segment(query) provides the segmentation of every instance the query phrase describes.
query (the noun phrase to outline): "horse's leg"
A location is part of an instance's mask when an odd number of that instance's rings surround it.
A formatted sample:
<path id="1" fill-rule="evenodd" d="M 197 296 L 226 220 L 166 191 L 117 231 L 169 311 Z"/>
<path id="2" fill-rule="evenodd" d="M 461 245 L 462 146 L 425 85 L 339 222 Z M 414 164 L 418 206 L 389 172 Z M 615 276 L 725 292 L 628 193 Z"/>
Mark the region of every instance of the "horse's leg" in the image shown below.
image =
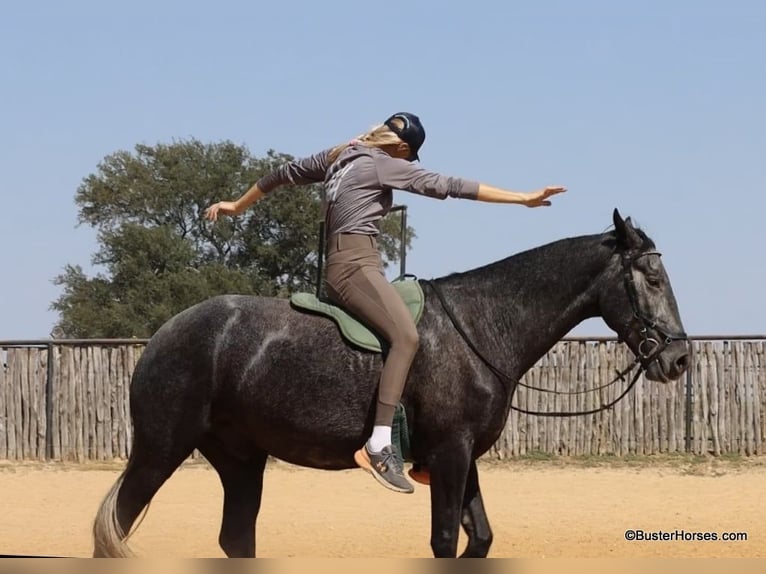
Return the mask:
<path id="1" fill-rule="evenodd" d="M 264 471 L 268 453 L 257 451 L 246 460 L 237 458 L 225 451 L 222 445 L 206 440 L 200 447 L 200 451 L 218 472 L 224 492 L 223 517 L 219 537 L 219 544 L 229 558 L 255 558 L 256 541 L 255 536 L 256 521 L 261 502 Z"/>
<path id="2" fill-rule="evenodd" d="M 130 550 L 124 542 L 138 516 L 159 489 L 178 467 L 193 451 L 194 445 L 189 441 L 172 444 L 160 445 L 136 437 L 126 469 L 107 495 L 101 505 L 93 527 L 94 541 L 94 557 L 124 557 L 131 556 Z"/>
<path id="3" fill-rule="evenodd" d="M 93 527 L 94 541 L 94 556 L 117 557 L 132 555 L 125 541 L 138 516 L 165 482 L 192 452 L 208 426 L 204 392 L 188 392 L 185 388 L 204 389 L 202 385 L 187 373 L 181 373 L 169 378 L 163 375 L 163 369 L 145 365 L 135 371 L 131 384 L 131 416 L 135 432 L 129 460 L 123 473 L 102 502 Z"/>
<path id="4" fill-rule="evenodd" d="M 471 455 L 471 447 L 468 441 L 462 440 L 445 444 L 432 454 L 429 466 L 430 472 L 431 514 L 431 547 L 435 557 L 456 557 L 461 515 L 469 470 L 472 462 Z"/>
<path id="5" fill-rule="evenodd" d="M 475 461 L 471 461 L 469 469 L 463 501 L 461 523 L 468 537 L 468 544 L 460 558 L 486 558 L 492 543 L 493 535 L 486 514 L 479 486 L 477 466 Z"/>

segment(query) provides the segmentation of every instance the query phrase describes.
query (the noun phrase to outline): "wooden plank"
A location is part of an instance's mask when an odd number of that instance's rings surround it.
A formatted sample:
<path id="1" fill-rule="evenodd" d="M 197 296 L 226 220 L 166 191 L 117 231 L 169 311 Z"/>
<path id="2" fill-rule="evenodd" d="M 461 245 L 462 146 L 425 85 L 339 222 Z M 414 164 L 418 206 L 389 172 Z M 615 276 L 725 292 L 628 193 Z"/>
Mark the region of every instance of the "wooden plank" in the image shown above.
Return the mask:
<path id="1" fill-rule="evenodd" d="M 666 398 L 666 413 L 667 427 L 666 452 L 673 453 L 676 451 L 676 430 L 677 422 L 676 418 L 677 414 L 676 409 L 677 392 L 678 388 L 684 384 L 683 376 L 680 380 L 665 384 Z"/>
<path id="2" fill-rule="evenodd" d="M 130 404 L 129 399 L 130 383 L 132 379 L 132 373 L 134 372 L 136 364 L 140 356 L 140 350 L 133 346 L 129 346 L 128 351 L 128 371 L 125 373 L 126 377 L 123 393 L 124 399 L 124 406 L 125 410 L 122 418 L 125 430 L 126 438 L 128 445 L 128 452 L 132 449 L 133 437 L 133 431 L 130 416 Z"/>
<path id="3" fill-rule="evenodd" d="M 542 425 L 541 449 L 545 452 L 551 454 L 555 453 L 555 448 L 553 444 L 553 432 L 552 421 L 550 417 L 542 417 L 541 421 Z M 552 384 L 550 371 L 547 367 L 549 358 L 547 354 L 540 359 L 540 386 L 544 389 L 552 389 Z M 546 412 L 555 410 L 555 405 L 556 395 L 549 393 L 540 393 L 546 405 L 542 410 Z"/>
<path id="4" fill-rule="evenodd" d="M 754 429 L 755 425 L 753 404 L 755 399 L 754 380 L 752 369 L 752 361 L 749 350 L 751 345 L 747 342 L 741 342 L 741 363 L 739 367 L 741 375 L 740 385 L 742 385 L 745 396 L 745 412 L 744 416 L 745 424 L 746 452 L 748 456 L 755 454 L 755 436 Z"/>
<path id="5" fill-rule="evenodd" d="M 549 388 L 559 391 L 565 390 L 561 384 L 559 373 L 557 367 L 558 355 L 560 347 L 557 343 L 546 356 L 546 368 L 548 375 L 548 382 Z M 566 430 L 562 430 L 562 419 L 558 417 L 554 417 L 550 420 L 551 430 L 551 441 L 552 453 L 559 454 L 565 454 L 566 446 L 564 446 Z M 556 395 L 556 399 L 554 402 L 554 410 L 564 410 L 566 403 L 566 395 Z"/>
<path id="6" fill-rule="evenodd" d="M 598 435 L 595 415 L 587 415 L 585 421 L 586 433 L 587 433 L 585 454 L 589 456 L 598 454 Z M 601 367 L 600 362 L 603 351 L 603 343 L 596 342 L 592 348 L 592 362 L 591 373 L 593 383 L 590 388 L 592 390 L 602 384 L 602 381 L 607 382 L 601 378 Z M 596 390 L 588 393 L 585 399 L 585 410 L 591 410 L 597 407 L 596 401 L 598 394 Z"/>
<path id="7" fill-rule="evenodd" d="M 658 411 L 659 433 L 659 452 L 663 453 L 667 453 L 669 449 L 669 433 L 668 410 L 669 393 L 667 384 L 659 383 L 653 383 L 657 387 L 658 395 L 658 400 L 659 406 Z"/>
<path id="8" fill-rule="evenodd" d="M 609 381 L 611 377 L 608 366 L 609 357 L 608 348 L 606 343 L 599 343 L 599 356 L 598 379 L 599 386 Z M 602 442 L 603 436 L 603 412 L 599 412 L 593 415 L 593 439 L 594 443 L 593 452 L 594 455 L 603 455 L 603 446 Z M 600 389 L 592 394 L 591 408 L 596 408 L 604 404 L 604 391 Z"/>
<path id="9" fill-rule="evenodd" d="M 21 423 L 21 401 L 20 397 L 21 375 L 19 371 L 18 360 L 18 350 L 14 348 L 7 351 L 8 355 L 7 359 L 10 373 L 9 379 L 10 383 L 9 392 L 9 400 L 7 405 L 8 419 L 8 432 L 7 436 L 8 444 L 8 460 L 19 460 L 19 456 L 21 431 L 20 427 Z"/>
<path id="10" fill-rule="evenodd" d="M 609 453 L 619 455 L 619 437 L 621 426 L 621 411 L 619 405 L 614 405 L 610 411 L 610 442 Z M 624 387 L 624 383 L 619 383 L 610 387 L 610 402 L 615 400 Z M 617 358 L 618 364 L 623 364 L 625 356 L 625 345 L 619 345 L 617 353 Z"/>
<path id="11" fill-rule="evenodd" d="M 53 350 L 54 375 L 52 383 L 52 397 L 53 403 L 51 411 L 52 417 L 50 424 L 50 431 L 52 438 L 52 459 L 56 461 L 61 461 L 61 429 L 60 418 L 63 401 L 62 384 L 61 347 L 54 345 Z"/>
<path id="12" fill-rule="evenodd" d="M 721 456 L 720 421 L 720 413 L 721 403 L 720 390 L 718 381 L 714 378 L 712 366 L 714 359 L 712 356 L 712 342 L 705 342 L 703 346 L 704 352 L 699 354 L 701 383 L 707 386 L 710 390 L 710 413 L 709 430 L 712 440 L 713 455 L 717 456 Z"/>
<path id="13" fill-rule="evenodd" d="M 731 387 L 735 398 L 734 405 L 734 409 L 732 415 L 733 433 L 737 447 L 738 454 L 744 454 L 745 448 L 745 444 L 743 438 L 742 426 L 744 409 L 743 408 L 743 395 L 742 390 L 738 383 L 738 371 L 739 351 L 737 347 L 736 342 L 732 342 L 730 351 L 731 363 L 727 375 Z"/>
<path id="14" fill-rule="evenodd" d="M 74 420 L 76 429 L 75 455 L 77 462 L 84 462 L 86 459 L 87 442 L 86 437 L 86 409 L 85 405 L 86 395 L 85 385 L 86 373 L 84 372 L 85 366 L 85 359 L 86 351 L 84 347 L 77 347 L 75 354 L 75 387 L 76 399 L 75 416 Z"/>
<path id="15" fill-rule="evenodd" d="M 561 419 L 558 417 L 546 417 L 548 420 L 548 431 L 550 438 L 550 453 L 558 455 L 562 453 L 561 444 Z M 555 368 L 556 364 L 556 359 L 557 345 L 546 356 L 546 365 L 545 370 L 547 371 L 548 379 L 547 383 L 549 388 L 557 391 L 561 390 L 561 385 Z M 551 395 L 552 401 L 552 412 L 562 411 L 562 395 Z"/>
<path id="16" fill-rule="evenodd" d="M 104 411 L 104 420 L 103 424 L 104 440 L 104 450 L 103 455 L 105 460 L 111 460 L 113 456 L 112 410 L 114 390 L 113 383 L 112 351 L 113 347 L 104 347 L 102 351 L 103 375 Z"/>
<path id="17" fill-rule="evenodd" d="M 59 451 L 57 456 L 57 460 L 62 461 L 66 460 L 69 438 L 69 432 L 67 427 L 68 421 L 67 417 L 69 405 L 68 380 L 66 346 L 59 347 L 59 354 L 57 366 L 57 376 L 59 388 L 59 394 L 57 404 L 54 406 L 57 413 L 57 424 L 59 439 Z"/>
<path id="18" fill-rule="evenodd" d="M 581 389 L 583 385 L 583 376 L 580 367 L 580 353 L 579 344 L 575 342 L 567 342 L 562 348 L 561 359 L 564 366 L 562 373 L 562 382 L 561 387 L 569 391 L 576 391 Z M 570 417 L 565 420 L 566 436 L 566 454 L 573 456 L 580 454 L 578 442 L 579 424 L 579 417 Z M 567 409 L 571 411 L 578 411 L 578 403 L 579 395 L 571 395 L 567 397 Z"/>
<path id="19" fill-rule="evenodd" d="M 709 357 L 712 365 L 711 375 L 718 384 L 719 399 L 720 403 L 719 414 L 719 440 L 721 444 L 722 453 L 727 453 L 731 452 L 731 446 L 729 428 L 730 413 L 728 408 L 730 399 L 725 379 L 723 349 L 723 344 L 711 344 Z"/>
<path id="20" fill-rule="evenodd" d="M 753 368 L 753 377 L 754 381 L 753 388 L 755 395 L 753 398 L 753 416 L 756 425 L 755 430 L 755 454 L 763 454 L 763 439 L 764 429 L 763 410 L 761 407 L 763 400 L 763 387 L 761 383 L 760 375 L 762 370 L 761 355 L 761 346 L 760 342 L 753 342 L 752 346 Z"/>
<path id="21" fill-rule="evenodd" d="M 578 412 L 582 410 L 582 396 L 581 391 L 590 386 L 591 382 L 585 366 L 585 346 L 579 342 L 569 342 L 566 351 L 566 359 L 568 383 L 563 385 L 568 391 L 581 393 L 567 396 L 567 410 L 571 412 Z M 582 428 L 583 416 L 574 416 L 566 419 L 567 445 L 566 451 L 569 455 L 576 456 L 582 455 Z"/>
<path id="22" fill-rule="evenodd" d="M 730 343 L 724 342 L 722 353 L 723 363 L 722 377 L 725 383 L 727 396 L 727 430 L 730 441 L 730 453 L 739 452 L 738 429 L 737 423 L 738 419 L 737 412 L 737 399 L 736 388 L 733 384 L 732 367 L 732 349 Z"/>
<path id="23" fill-rule="evenodd" d="M 694 403 L 693 407 L 692 432 L 692 452 L 695 454 L 702 454 L 704 447 L 705 427 L 704 414 L 702 402 L 703 402 L 703 395 L 705 386 L 701 382 L 703 377 L 702 375 L 703 363 L 700 361 L 694 361 L 694 386 L 693 397 Z"/>
<path id="24" fill-rule="evenodd" d="M 77 460 L 77 400 L 76 375 L 76 353 L 74 348 L 68 346 L 61 350 L 67 352 L 66 367 L 67 377 L 66 381 L 67 387 L 67 403 L 68 407 L 66 417 L 66 425 L 68 438 L 67 442 L 68 446 L 65 455 L 65 460 L 72 461 Z"/>
<path id="25" fill-rule="evenodd" d="M 727 384 L 730 390 L 731 398 L 730 408 L 731 410 L 731 419 L 730 423 L 731 427 L 732 444 L 733 452 L 742 453 L 742 444 L 741 440 L 739 415 L 741 402 L 741 396 L 736 384 L 736 372 L 735 349 L 733 344 L 729 344 L 727 350 L 725 357 L 727 362 L 725 373 Z"/>
<path id="26" fill-rule="evenodd" d="M 24 460 L 36 460 L 36 451 L 34 447 L 36 440 L 36 395 L 35 391 L 36 383 L 35 378 L 36 374 L 35 369 L 37 349 L 22 348 L 25 366 L 24 371 L 26 375 L 24 393 L 24 411 L 25 415 L 24 428 Z"/>
<path id="27" fill-rule="evenodd" d="M 86 433 L 87 447 L 86 452 L 87 460 L 96 460 L 96 412 L 95 405 L 96 401 L 95 392 L 95 367 L 93 358 L 94 352 L 93 347 L 88 346 L 86 350 L 85 357 L 86 362 L 85 366 L 86 374 L 86 401 L 84 410 L 87 414 L 87 420 Z"/>
<path id="28" fill-rule="evenodd" d="M 568 355 L 570 351 L 569 342 L 560 342 L 555 345 L 550 354 L 552 359 L 549 368 L 552 369 L 553 389 L 562 392 L 571 392 L 571 382 L 567 371 L 568 365 Z M 558 453 L 565 456 L 571 454 L 573 446 L 572 441 L 571 420 L 567 418 L 557 418 L 554 422 L 554 432 Z M 561 411 L 571 410 L 572 401 L 570 395 L 559 395 L 555 407 Z"/>
<path id="29" fill-rule="evenodd" d="M 735 362 L 734 383 L 738 391 L 739 397 L 738 413 L 739 417 L 740 454 L 748 455 L 747 442 L 747 422 L 746 418 L 747 406 L 747 390 L 745 384 L 744 367 L 743 346 L 741 341 L 735 341 L 733 345 L 734 349 Z"/>
<path id="30" fill-rule="evenodd" d="M 115 453 L 115 457 L 120 458 L 124 458 L 126 454 L 125 434 L 123 432 L 123 423 L 122 419 L 124 408 L 124 398 L 123 394 L 124 378 L 124 373 L 127 357 L 127 349 L 123 346 L 116 348 L 115 379 L 115 411 L 113 417 L 113 426 L 116 439 Z"/>
<path id="31" fill-rule="evenodd" d="M 102 347 L 91 347 L 92 352 L 91 359 L 93 363 L 93 398 L 92 411 L 94 415 L 94 447 L 92 457 L 96 460 L 104 460 L 104 451 L 105 435 L 104 431 L 105 415 L 105 397 L 103 377 L 104 364 L 102 360 L 103 356 Z"/>
<path id="32" fill-rule="evenodd" d="M 26 398 L 25 393 L 26 367 L 23 349 L 16 349 L 14 351 L 17 374 L 17 382 L 15 386 L 16 394 L 16 460 L 23 460 L 25 455 L 25 420 L 26 414 L 24 411 Z"/>
<path id="33" fill-rule="evenodd" d="M 527 415 L 529 421 L 530 431 L 530 452 L 534 453 L 542 451 L 541 442 L 541 438 L 543 435 L 540 417 L 532 415 Z M 530 404 L 531 410 L 537 411 L 544 410 L 546 406 L 543 401 L 545 397 L 541 397 L 542 393 L 538 391 L 530 389 Z M 536 388 L 540 386 L 541 382 L 541 369 L 536 365 L 530 380 L 532 387 Z"/>
<path id="34" fill-rule="evenodd" d="M 506 426 L 510 429 L 509 444 L 509 456 L 517 456 L 520 454 L 519 449 L 519 443 L 520 439 L 519 434 L 519 421 L 518 417 L 519 413 L 511 408 Z M 520 397 L 519 394 L 521 389 L 519 386 L 514 392 L 512 403 L 514 405 L 518 405 Z"/>
<path id="35" fill-rule="evenodd" d="M 604 412 L 599 412 L 592 415 L 593 427 L 593 455 L 604 455 L 603 435 L 604 433 Z M 599 349 L 598 386 L 602 385 L 608 381 L 611 377 L 608 367 L 609 355 L 606 343 L 600 343 Z M 592 394 L 591 404 L 591 408 L 596 408 L 601 406 L 604 402 L 605 393 L 603 389 L 599 389 Z"/>
<path id="36" fill-rule="evenodd" d="M 38 456 L 37 447 L 37 430 L 39 417 L 38 408 L 38 395 L 37 390 L 39 382 L 37 364 L 38 366 L 40 349 L 34 348 L 26 348 L 27 356 L 28 388 L 28 409 L 29 417 L 27 421 L 26 428 L 27 436 L 26 440 L 27 446 L 27 452 L 25 456 L 26 460 L 37 460 Z"/>
<path id="37" fill-rule="evenodd" d="M 59 422 L 61 438 L 61 449 L 59 457 L 61 461 L 70 461 L 74 459 L 73 455 L 74 449 L 71 418 L 74 412 L 74 394 L 71 388 L 71 371 L 73 367 L 73 352 L 70 346 L 62 346 L 61 351 L 60 365 L 61 387 L 61 402 L 62 408 L 59 415 Z"/>
<path id="38" fill-rule="evenodd" d="M 89 358 L 93 351 L 88 347 L 82 347 L 80 357 L 80 370 L 82 375 L 81 382 L 83 395 L 82 410 L 83 442 L 83 452 L 84 460 L 88 461 L 92 460 L 92 415 L 91 411 L 93 400 L 91 384 L 92 376 L 92 362 Z"/>
<path id="39" fill-rule="evenodd" d="M 598 344 L 593 342 L 587 342 L 586 347 L 585 380 L 581 388 L 589 390 L 580 396 L 578 403 L 581 411 L 587 411 L 594 394 L 593 390 L 600 384 L 598 373 Z M 593 454 L 594 443 L 592 435 L 593 429 L 593 415 L 584 415 L 579 417 L 580 420 L 578 425 L 581 433 L 582 454 L 586 456 Z"/>
<path id="40" fill-rule="evenodd" d="M 711 442 L 711 447 L 714 455 L 717 451 L 720 455 L 721 449 L 720 422 L 722 415 L 721 409 L 722 401 L 720 394 L 720 387 L 714 375 L 714 361 L 715 363 L 714 351 L 710 341 L 702 341 L 700 342 L 694 342 L 692 347 L 694 354 L 693 361 L 701 366 L 699 368 L 700 375 L 706 382 L 710 390 L 709 396 L 710 400 L 710 426 L 709 430 Z M 692 376 L 692 386 L 697 383 Z"/>
<path id="41" fill-rule="evenodd" d="M 9 369 L 7 364 L 6 349 L 0 347 L 0 460 L 6 460 L 8 457 L 8 446 L 7 442 L 8 426 L 8 391 L 10 386 Z"/>
<path id="42" fill-rule="evenodd" d="M 579 342 L 576 346 L 578 373 L 574 389 L 579 393 L 571 396 L 572 411 L 581 412 L 586 410 L 586 402 L 590 392 L 582 392 L 592 389 L 596 386 L 595 382 L 596 378 L 591 366 L 590 354 L 593 346 L 586 342 Z M 574 437 L 575 441 L 574 443 L 576 455 L 581 456 L 587 454 L 587 443 L 588 439 L 587 432 L 587 421 L 590 415 L 581 415 L 573 417 Z"/>
<path id="43" fill-rule="evenodd" d="M 514 414 L 516 417 L 519 436 L 518 451 L 519 456 L 525 455 L 527 451 L 527 416 L 520 413 L 516 412 Z M 519 387 L 517 390 L 517 396 L 516 405 L 522 408 L 527 408 L 528 402 L 528 396 L 527 389 L 523 387 Z"/>
<path id="44" fill-rule="evenodd" d="M 702 365 L 697 365 L 695 373 L 700 380 L 700 387 L 702 398 L 702 408 L 700 430 L 700 454 L 708 454 L 709 450 L 709 440 L 710 412 L 710 389 L 704 378 Z"/>
<path id="45" fill-rule="evenodd" d="M 32 378 L 29 348 L 21 348 L 19 351 L 22 369 L 21 389 L 22 413 L 22 438 L 21 442 L 22 448 L 22 459 L 27 460 L 31 459 L 31 429 L 32 403 L 30 378 Z"/>
<path id="46" fill-rule="evenodd" d="M 586 342 L 578 343 L 578 360 L 579 374 L 576 389 L 579 393 L 573 396 L 576 411 L 581 412 L 585 410 L 585 402 L 587 398 L 587 393 L 582 392 L 593 388 L 595 378 L 590 367 L 590 354 L 592 345 Z M 586 424 L 588 415 L 573 417 L 575 419 L 576 437 L 576 453 L 580 456 L 585 455 L 587 451 L 586 443 L 587 439 Z"/>
<path id="47" fill-rule="evenodd" d="M 613 408 L 608 410 L 602 410 L 599 414 L 600 423 L 602 427 L 601 435 L 602 447 L 599 453 L 603 455 L 612 453 L 612 433 L 614 412 Z M 619 359 L 619 345 L 611 345 L 609 354 L 610 370 L 610 376 L 615 369 L 618 369 Z M 602 405 L 608 404 L 612 399 L 614 391 L 616 385 L 612 384 L 602 390 Z"/>
<path id="48" fill-rule="evenodd" d="M 48 425 L 47 414 L 47 400 L 46 393 L 48 374 L 48 356 L 51 355 L 51 362 L 53 359 L 53 355 L 48 347 L 38 354 L 40 360 L 37 363 L 38 374 L 37 401 L 36 400 L 38 414 L 37 423 L 37 459 L 41 461 L 45 461 L 47 457 L 47 429 Z"/>
<path id="49" fill-rule="evenodd" d="M 117 403 L 118 386 L 121 384 L 118 378 L 119 349 L 116 347 L 109 348 L 109 387 L 109 403 L 108 414 L 109 424 L 108 428 L 110 440 L 107 442 L 108 450 L 107 455 L 109 459 L 115 458 L 119 450 L 118 445 Z"/>

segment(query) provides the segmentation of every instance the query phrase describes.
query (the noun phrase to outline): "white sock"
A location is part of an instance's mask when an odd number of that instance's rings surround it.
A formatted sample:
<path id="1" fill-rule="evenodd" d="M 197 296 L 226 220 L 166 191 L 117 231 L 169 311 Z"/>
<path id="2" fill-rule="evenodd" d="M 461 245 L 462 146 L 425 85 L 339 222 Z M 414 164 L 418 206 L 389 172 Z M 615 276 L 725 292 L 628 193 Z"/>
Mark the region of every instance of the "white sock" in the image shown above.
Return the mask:
<path id="1" fill-rule="evenodd" d="M 386 446 L 390 445 L 392 440 L 391 436 L 392 428 L 391 426 L 375 425 L 371 437 L 369 438 L 368 445 L 371 452 L 379 452 Z"/>

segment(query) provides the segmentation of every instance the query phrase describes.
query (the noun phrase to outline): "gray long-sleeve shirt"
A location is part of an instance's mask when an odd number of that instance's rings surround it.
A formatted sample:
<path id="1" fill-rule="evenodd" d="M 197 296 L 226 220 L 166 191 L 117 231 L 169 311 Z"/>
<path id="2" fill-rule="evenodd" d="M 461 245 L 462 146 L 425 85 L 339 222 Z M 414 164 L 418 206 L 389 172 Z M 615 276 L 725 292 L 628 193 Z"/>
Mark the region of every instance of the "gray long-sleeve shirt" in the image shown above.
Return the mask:
<path id="1" fill-rule="evenodd" d="M 356 233 L 374 235 L 379 233 L 379 223 L 392 207 L 394 188 L 439 199 L 450 197 L 475 199 L 478 193 L 479 183 L 428 171 L 418 165 L 402 159 L 394 158 L 379 149 L 362 145 L 352 145 L 343 151 L 334 163 L 330 164 L 327 150 L 306 158 L 286 163 L 258 180 L 257 184 L 262 193 L 268 193 L 280 186 L 288 184 L 301 185 L 323 182 L 325 190 L 323 206 L 326 215 L 329 208 L 328 234 L 341 233 Z"/>

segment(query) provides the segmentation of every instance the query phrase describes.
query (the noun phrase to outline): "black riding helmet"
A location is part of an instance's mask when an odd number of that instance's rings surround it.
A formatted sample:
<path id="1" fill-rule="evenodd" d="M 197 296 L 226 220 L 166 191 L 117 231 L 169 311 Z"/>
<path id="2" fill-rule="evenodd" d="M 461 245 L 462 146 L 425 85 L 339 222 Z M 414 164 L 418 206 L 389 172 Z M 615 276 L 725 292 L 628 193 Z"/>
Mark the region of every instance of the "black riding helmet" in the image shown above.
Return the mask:
<path id="1" fill-rule="evenodd" d="M 405 112 L 393 114 L 383 123 L 410 147 L 411 153 L 409 161 L 419 160 L 418 152 L 424 141 L 426 136 L 425 131 L 417 115 Z M 391 120 L 398 119 L 404 123 L 401 129 Z"/>

